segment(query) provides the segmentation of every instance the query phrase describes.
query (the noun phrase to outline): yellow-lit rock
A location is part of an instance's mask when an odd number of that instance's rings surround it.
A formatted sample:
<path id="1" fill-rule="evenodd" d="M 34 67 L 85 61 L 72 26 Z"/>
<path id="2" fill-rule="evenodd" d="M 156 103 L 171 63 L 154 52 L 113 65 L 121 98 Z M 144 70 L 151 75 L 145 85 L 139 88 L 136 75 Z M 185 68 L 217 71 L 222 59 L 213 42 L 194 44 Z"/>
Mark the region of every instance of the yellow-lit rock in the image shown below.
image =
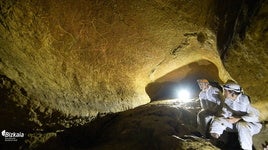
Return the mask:
<path id="1" fill-rule="evenodd" d="M 41 109 L 55 110 L 71 116 L 95 116 L 99 113 L 116 112 L 135 107 L 149 102 L 150 100 L 145 90 L 146 85 L 179 68 L 188 64 L 202 60 L 207 60 L 216 66 L 219 72 L 219 77 L 223 82 L 231 78 L 224 68 L 217 52 L 215 35 L 206 22 L 210 20 L 212 16 L 205 17 L 212 11 L 208 7 L 213 7 L 213 3 L 198 4 L 198 2 L 154 1 L 148 2 L 122 1 L 101 2 L 95 1 L 82 1 L 77 2 L 67 1 L 54 1 L 36 2 L 26 1 L 13 3 L 8 1 L 2 3 L 2 23 L 0 27 L 1 35 L 1 73 L 13 80 L 19 85 L 24 88 L 28 95 L 36 99 L 30 103 Z M 196 14 L 200 11 L 200 18 L 196 19 Z M 185 78 L 178 74 L 178 78 Z"/>
<path id="2" fill-rule="evenodd" d="M 161 90 L 169 87 L 173 84 L 195 84 L 197 78 L 206 78 L 217 81 L 222 84 L 229 80 L 236 80 L 252 98 L 252 103 L 261 110 L 261 121 L 268 119 L 267 106 L 268 97 L 267 34 L 267 2 L 256 2 L 254 7 L 242 1 L 231 2 L 221 7 L 225 3 L 211 0 L 200 1 L 170 0 L 151 0 L 147 1 L 133 0 L 115 0 L 109 1 L 87 0 L 53 0 L 37 1 L 25 0 L 21 1 L 5 0 L 0 2 L 0 83 L 2 102 L 0 112 L 0 120 L 11 120 L 0 125 L 3 129 L 9 126 L 35 130 L 56 130 L 62 127 L 69 127 L 91 121 L 95 117 L 105 114 L 119 112 L 149 103 L 155 97 L 160 98 Z M 251 16 L 246 10 L 259 11 Z M 238 31 L 245 24 L 245 31 Z M 223 55 L 223 50 L 228 50 L 227 55 Z M 238 36 L 245 33 L 244 39 Z M 238 5 L 241 11 L 236 11 Z M 239 22 L 242 17 L 243 23 Z M 230 8 L 225 10 L 219 8 Z"/>

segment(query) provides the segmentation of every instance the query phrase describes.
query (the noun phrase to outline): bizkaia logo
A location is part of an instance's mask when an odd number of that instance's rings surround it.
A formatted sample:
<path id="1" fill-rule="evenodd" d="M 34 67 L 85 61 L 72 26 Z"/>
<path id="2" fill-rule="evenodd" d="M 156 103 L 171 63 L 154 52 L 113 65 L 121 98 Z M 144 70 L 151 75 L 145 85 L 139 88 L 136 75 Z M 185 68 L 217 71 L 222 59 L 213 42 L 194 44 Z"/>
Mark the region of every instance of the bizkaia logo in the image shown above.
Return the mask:
<path id="1" fill-rule="evenodd" d="M 5 130 L 4 129 L 1 133 L 4 138 L 5 136 L 5 141 L 17 141 L 17 138 L 23 138 L 24 137 L 24 133 L 20 132 L 8 132 Z"/>

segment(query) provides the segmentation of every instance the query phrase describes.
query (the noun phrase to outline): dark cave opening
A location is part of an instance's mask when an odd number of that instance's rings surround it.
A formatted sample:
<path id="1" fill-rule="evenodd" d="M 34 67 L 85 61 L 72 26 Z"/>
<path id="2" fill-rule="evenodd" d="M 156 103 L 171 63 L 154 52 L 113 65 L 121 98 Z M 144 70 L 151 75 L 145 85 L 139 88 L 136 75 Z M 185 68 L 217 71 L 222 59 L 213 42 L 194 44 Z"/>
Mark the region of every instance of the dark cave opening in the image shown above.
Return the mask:
<path id="1" fill-rule="evenodd" d="M 146 87 L 146 92 L 152 101 L 163 100 L 171 99 L 175 99 L 179 96 L 177 96 L 179 90 L 186 90 L 190 91 L 190 98 L 197 98 L 200 91 L 199 87 L 196 81 L 198 79 L 203 78 L 207 79 L 213 83 L 222 83 L 222 82 L 219 77 L 218 70 L 217 66 L 211 62 L 206 60 L 198 60 L 200 61 L 193 62 L 172 71 L 159 78 L 153 82 L 149 83 Z"/>

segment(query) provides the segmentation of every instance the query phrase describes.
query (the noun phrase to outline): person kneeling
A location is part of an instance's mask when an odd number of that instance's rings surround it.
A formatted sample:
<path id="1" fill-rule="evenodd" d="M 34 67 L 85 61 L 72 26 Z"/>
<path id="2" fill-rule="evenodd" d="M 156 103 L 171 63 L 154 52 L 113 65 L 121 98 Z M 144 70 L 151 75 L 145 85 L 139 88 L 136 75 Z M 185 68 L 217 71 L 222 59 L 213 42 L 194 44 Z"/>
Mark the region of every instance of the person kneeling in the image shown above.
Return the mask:
<path id="1" fill-rule="evenodd" d="M 223 86 L 224 90 L 224 94 L 225 100 L 224 105 L 222 109 L 221 117 L 216 117 L 213 121 L 210 128 L 210 132 L 211 136 L 217 139 L 222 135 L 224 130 L 225 131 L 238 132 L 238 138 L 241 148 L 251 150 L 253 145 L 252 138 L 253 135 L 259 133 L 262 127 L 261 123 L 259 123 L 259 111 L 253 107 L 251 106 L 250 101 L 248 96 L 244 94 L 242 89 L 239 85 L 234 83 L 230 83 Z"/>

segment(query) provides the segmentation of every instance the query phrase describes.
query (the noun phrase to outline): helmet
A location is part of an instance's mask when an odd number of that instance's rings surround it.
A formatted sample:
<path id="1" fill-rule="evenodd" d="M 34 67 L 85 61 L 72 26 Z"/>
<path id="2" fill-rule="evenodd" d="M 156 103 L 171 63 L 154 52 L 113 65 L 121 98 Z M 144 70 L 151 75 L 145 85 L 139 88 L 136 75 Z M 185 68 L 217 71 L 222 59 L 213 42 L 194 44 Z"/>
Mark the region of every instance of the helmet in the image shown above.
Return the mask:
<path id="1" fill-rule="evenodd" d="M 243 92 L 242 87 L 241 89 L 240 85 L 234 83 L 231 83 L 223 85 L 223 88 L 227 90 L 233 91 L 239 93 Z"/>

